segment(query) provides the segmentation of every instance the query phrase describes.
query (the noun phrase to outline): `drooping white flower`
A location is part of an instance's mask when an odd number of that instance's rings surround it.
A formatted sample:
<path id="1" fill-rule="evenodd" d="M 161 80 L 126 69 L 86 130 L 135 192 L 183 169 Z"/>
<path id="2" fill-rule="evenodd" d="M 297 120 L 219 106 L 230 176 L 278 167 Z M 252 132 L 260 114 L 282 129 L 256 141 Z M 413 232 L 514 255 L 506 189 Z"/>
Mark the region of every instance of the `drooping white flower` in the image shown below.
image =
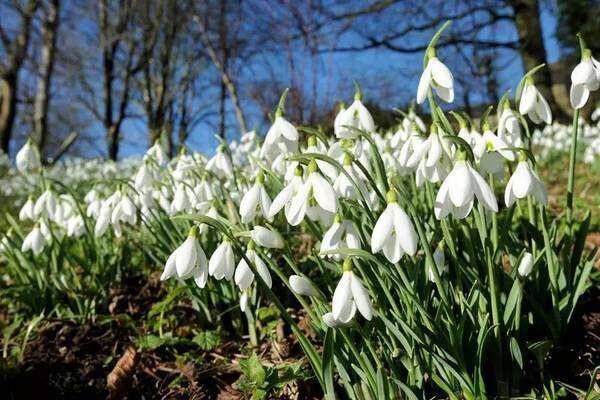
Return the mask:
<path id="1" fill-rule="evenodd" d="M 352 220 L 344 220 L 338 215 L 336 215 L 334 223 L 327 231 L 324 235 L 320 247 L 320 255 L 325 256 L 324 251 L 343 249 L 361 249 L 361 244 L 360 235 L 356 226 Z M 342 256 L 339 254 L 329 254 L 328 256 L 336 260 L 341 260 Z"/>
<path id="2" fill-rule="evenodd" d="M 235 259 L 233 249 L 231 244 L 228 240 L 224 240 L 216 249 L 213 253 L 209 261 L 209 265 L 208 270 L 210 275 L 215 277 L 218 281 L 224 278 L 230 281 L 233 277 L 235 269 Z"/>
<path id="3" fill-rule="evenodd" d="M 311 280 L 303 276 L 297 275 L 291 275 L 289 278 L 289 283 L 291 288 L 293 292 L 299 295 L 311 297 L 318 296 L 319 294 L 317 290 Z"/>
<path id="4" fill-rule="evenodd" d="M 289 209 L 286 213 L 289 222 L 292 226 L 296 226 L 302 222 L 306 214 L 310 213 L 309 217 L 320 217 L 319 213 L 322 211 L 333 216 L 337 209 L 337 196 L 332 186 L 318 171 L 318 166 L 314 160 L 310 162 L 308 169 L 309 174 L 306 180 L 296 194 L 292 197 Z M 312 205 L 310 204 L 313 199 L 316 204 Z"/>
<path id="5" fill-rule="evenodd" d="M 219 146 L 215 154 L 206 164 L 206 169 L 212 172 L 220 178 L 224 178 L 227 179 L 233 175 L 233 166 L 230 157 L 224 149 L 223 146 Z"/>
<path id="6" fill-rule="evenodd" d="M 274 121 L 265 138 L 260 154 L 261 158 L 270 158 L 275 152 L 295 153 L 298 149 L 298 145 L 299 135 L 297 129 L 289 122 L 284 118 L 281 111 L 278 111 Z"/>
<path id="7" fill-rule="evenodd" d="M 525 157 L 519 157 L 521 158 L 516 168 L 508 182 L 505 189 L 505 204 L 509 207 L 513 205 L 517 199 L 522 199 L 531 194 L 539 203 L 546 205 L 548 200 L 545 186 L 536 173 L 531 168 Z"/>
<path id="8" fill-rule="evenodd" d="M 25 203 L 21 209 L 19 213 L 19 219 L 22 221 L 35 219 L 34 204 L 33 200 L 31 196 L 29 196 L 27 201 Z"/>
<path id="9" fill-rule="evenodd" d="M 323 143 L 314 136 L 312 135 L 308 137 L 307 143 L 307 147 L 304 153 L 313 153 L 327 155 L 328 153 L 327 149 Z M 335 179 L 338 175 L 337 168 L 333 165 L 323 160 L 317 159 L 316 161 L 319 168 L 325 175 L 331 179 Z M 286 172 L 286 182 L 293 174 L 294 168 L 292 168 L 296 166 L 289 165 Z"/>
<path id="10" fill-rule="evenodd" d="M 53 219 L 55 215 L 57 209 L 58 203 L 57 198 L 53 191 L 47 188 L 42 195 L 38 198 L 34 206 L 34 212 L 35 218 L 46 217 Z"/>
<path id="11" fill-rule="evenodd" d="M 250 287 L 254 280 L 254 274 L 247 263 L 245 258 L 242 258 L 236 268 L 234 276 L 234 281 L 241 291 L 245 291 Z M 249 245 L 245 255 L 248 260 L 253 263 L 257 271 L 266 285 L 270 288 L 272 285 L 272 281 L 270 273 L 264 262 L 253 249 L 253 245 Z"/>
<path id="12" fill-rule="evenodd" d="M 113 209 L 111 215 L 111 224 L 116 225 L 122 222 L 127 223 L 131 225 L 135 225 L 137 220 L 137 209 L 135 205 L 131 199 L 127 195 L 123 195 Z"/>
<path id="13" fill-rule="evenodd" d="M 393 190 L 387 193 L 387 200 L 388 204 L 386 208 L 382 213 L 376 223 L 371 238 L 371 250 L 373 254 L 382 251 L 385 256 L 390 262 L 394 263 L 398 262 L 405 253 L 412 255 L 416 254 L 417 244 L 417 236 L 412 223 L 409 217 L 397 202 L 397 194 Z"/>
<path id="14" fill-rule="evenodd" d="M 579 109 L 585 106 L 589 98 L 590 92 L 597 90 L 600 86 L 600 63 L 592 57 L 589 49 L 585 49 L 581 61 L 573 70 L 571 74 L 570 101 L 573 109 Z"/>
<path id="15" fill-rule="evenodd" d="M 284 240 L 280 233 L 274 230 L 265 228 L 265 227 L 256 225 L 251 232 L 251 237 L 254 242 L 259 246 L 273 249 L 279 249 L 284 247 Z"/>
<path id="16" fill-rule="evenodd" d="M 36 224 L 30 232 L 24 239 L 22 244 L 21 251 L 24 252 L 31 250 L 35 256 L 40 254 L 46 244 L 46 240 L 38 224 Z"/>
<path id="17" fill-rule="evenodd" d="M 449 69 L 435 56 L 435 51 L 431 48 L 427 64 L 421 76 L 417 91 L 417 103 L 420 104 L 425 101 L 429 88 L 433 88 L 437 95 L 444 101 L 449 103 L 453 102 L 454 98 L 453 76 Z"/>
<path id="18" fill-rule="evenodd" d="M 484 132 L 481 138 L 474 147 L 473 152 L 476 157 L 479 161 L 479 165 L 482 172 L 489 174 L 493 174 L 502 179 L 504 172 L 504 159 L 510 161 L 514 161 L 514 153 L 508 149 L 509 145 L 501 138 L 493 133 L 488 127 Z"/>
<path id="19" fill-rule="evenodd" d="M 161 280 L 165 280 L 173 276 L 176 276 L 181 279 L 185 279 L 193 277 L 195 282 L 198 287 L 203 288 L 207 282 L 208 274 L 208 261 L 204 252 L 198 240 L 198 227 L 193 225 L 186 239 L 169 257 L 165 265 Z"/>
<path id="20" fill-rule="evenodd" d="M 271 220 L 269 216 L 269 210 L 271 206 L 271 200 L 264 186 L 264 176 L 262 172 L 259 172 L 252 187 L 244 195 L 241 201 L 239 210 L 242 223 L 247 223 L 253 220 L 257 213 L 259 209 L 261 213 L 266 219 Z"/>
<path id="21" fill-rule="evenodd" d="M 28 139 L 24 145 L 19 151 L 16 156 L 15 160 L 17 169 L 22 173 L 24 173 L 40 169 L 41 167 L 41 159 L 40 154 L 35 144 L 29 139 Z"/>
<path id="22" fill-rule="evenodd" d="M 534 261 L 533 256 L 530 252 L 525 252 L 522 258 L 518 267 L 518 272 L 521 277 L 527 277 L 532 271 L 534 265 Z"/>
<path id="23" fill-rule="evenodd" d="M 149 158 L 156 162 L 159 165 L 164 165 L 168 158 L 160 143 L 160 140 L 156 140 L 153 145 L 153 146 L 148 149 L 144 157 L 145 161 L 148 157 Z"/>
<path id="24" fill-rule="evenodd" d="M 338 196 L 348 198 L 346 199 L 359 200 L 364 196 L 368 199 L 369 192 L 366 185 L 363 175 L 359 172 L 353 164 L 353 157 L 348 153 L 344 156 L 343 167 L 347 174 L 341 173 L 336 178 L 333 183 L 333 188 Z"/>
<path id="25" fill-rule="evenodd" d="M 500 117 L 498 127 L 498 137 L 513 147 L 522 147 L 521 129 L 521 125 L 517 115 L 506 102 Z"/>
<path id="26" fill-rule="evenodd" d="M 373 118 L 368 110 L 361 101 L 362 96 L 360 90 L 357 90 L 354 101 L 349 108 L 340 110 L 334 122 L 334 132 L 336 137 L 341 139 L 352 138 L 359 136 L 360 132 L 356 130 L 361 130 L 370 133 L 375 131 L 375 126 Z"/>
<path id="27" fill-rule="evenodd" d="M 153 168 L 150 163 L 145 161 L 142 164 L 134 178 L 134 187 L 139 191 L 145 191 L 151 189 L 156 179 L 156 174 Z"/>
<path id="28" fill-rule="evenodd" d="M 303 176 L 303 170 L 302 166 L 298 165 L 294 169 L 294 173 L 289 182 L 273 200 L 268 213 L 268 219 L 272 219 L 281 209 L 284 209 L 286 218 L 290 224 L 293 216 L 290 213 L 292 200 L 296 197 L 303 187 L 302 174 Z"/>
<path id="29" fill-rule="evenodd" d="M 525 81 L 521 95 L 519 106 L 519 112 L 523 115 L 528 115 L 533 122 L 537 124 L 544 122 L 547 124 L 552 124 L 552 113 L 549 104 L 536 87 L 531 77 L 528 77 Z"/>
<path id="30" fill-rule="evenodd" d="M 367 291 L 363 285 L 360 279 L 356 276 L 352 270 L 352 263 L 351 259 L 346 259 L 344 263 L 344 271 L 340 280 L 334 292 L 332 302 L 332 315 L 334 320 L 346 323 L 351 320 L 354 315 L 357 309 L 366 320 L 371 320 L 373 316 L 373 308 Z"/>
<path id="31" fill-rule="evenodd" d="M 497 201 L 492 190 L 480 174 L 472 168 L 469 162 L 465 160 L 465 153 L 459 152 L 454 167 L 441 185 L 436 197 L 434 211 L 437 219 L 445 218 L 449 213 L 460 219 L 466 217 L 472 209 L 474 196 L 487 208 L 495 212 L 498 211 Z"/>

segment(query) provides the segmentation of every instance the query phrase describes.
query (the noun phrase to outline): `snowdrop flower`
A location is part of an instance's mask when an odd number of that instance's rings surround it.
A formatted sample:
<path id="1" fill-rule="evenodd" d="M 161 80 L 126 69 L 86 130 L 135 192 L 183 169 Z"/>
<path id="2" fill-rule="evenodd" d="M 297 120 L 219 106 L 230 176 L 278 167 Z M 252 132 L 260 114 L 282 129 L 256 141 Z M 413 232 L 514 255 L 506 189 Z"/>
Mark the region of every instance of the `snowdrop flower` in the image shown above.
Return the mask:
<path id="1" fill-rule="evenodd" d="M 22 244 L 21 251 L 24 252 L 31 250 L 35 256 L 39 255 L 42 251 L 46 243 L 46 240 L 40 229 L 39 224 L 36 224 L 30 232 L 24 239 Z"/>
<path id="2" fill-rule="evenodd" d="M 245 258 L 242 258 L 235 269 L 234 280 L 236 284 L 242 292 L 248 289 L 254 281 L 254 274 L 247 263 Z M 272 283 L 272 279 L 269 271 L 263 260 L 257 254 L 254 249 L 254 243 L 249 242 L 245 257 L 253 263 L 258 273 L 266 285 L 271 289 Z"/>
<path id="3" fill-rule="evenodd" d="M 522 146 L 521 131 L 521 126 L 520 121 L 516 113 L 512 110 L 507 101 L 504 105 L 499 121 L 498 128 L 498 137 L 514 147 L 518 147 Z"/>
<path id="4" fill-rule="evenodd" d="M 232 245 L 228 240 L 224 240 L 216 249 L 209 260 L 208 269 L 210 275 L 215 277 L 218 281 L 224 278 L 229 281 L 233 278 L 235 267 L 235 259 Z"/>
<path id="5" fill-rule="evenodd" d="M 581 62 L 574 68 L 571 74 L 570 100 L 573 108 L 578 109 L 584 107 L 589 97 L 591 91 L 597 90 L 600 86 L 600 63 L 592 57 L 589 49 L 584 49 Z"/>
<path id="6" fill-rule="evenodd" d="M 289 278 L 289 283 L 292 290 L 295 293 L 302 296 L 314 297 L 319 295 L 319 293 L 315 287 L 311 280 L 303 276 L 297 275 L 291 275 Z"/>
<path id="7" fill-rule="evenodd" d="M 17 168 L 22 174 L 29 171 L 37 170 L 41 168 L 41 159 L 40 154 L 35 144 L 29 138 L 27 141 L 17 154 L 15 159 Z"/>
<path id="8" fill-rule="evenodd" d="M 264 186 L 264 176 L 261 170 L 256 177 L 254 185 L 244 195 L 240 203 L 239 213 L 240 213 L 242 223 L 247 223 L 253 220 L 257 213 L 257 209 L 259 209 L 264 217 L 269 220 L 269 210 L 271 206 L 271 200 Z"/>
<path id="9" fill-rule="evenodd" d="M 428 60 L 427 65 L 421 75 L 417 91 L 417 103 L 420 104 L 425 101 L 429 88 L 433 88 L 437 95 L 443 100 L 448 103 L 453 102 L 454 98 L 453 77 L 451 71 L 436 57 L 435 50 L 436 49 L 430 48 L 427 55 Z"/>
<path id="10" fill-rule="evenodd" d="M 434 211 L 437 219 L 445 218 L 449 213 L 460 219 L 464 218 L 471 212 L 474 196 L 487 208 L 495 212 L 498 211 L 497 201 L 492 190 L 478 172 L 474 170 L 466 159 L 464 152 L 457 152 L 457 159 L 453 168 L 442 184 L 436 197 Z"/>
<path id="11" fill-rule="evenodd" d="M 380 216 L 375 225 L 371 238 L 371 251 L 374 254 L 382 250 L 386 258 L 392 263 L 398 262 L 405 253 L 412 255 L 416 254 L 417 242 L 417 237 L 412 223 L 408 216 L 398 204 L 396 192 L 392 190 L 387 193 L 387 206 Z"/>
<path id="12" fill-rule="evenodd" d="M 343 168 L 352 179 L 349 179 L 347 175 L 341 172 L 334 181 L 333 186 L 336 193 L 340 196 L 349 199 L 357 200 L 361 198 L 361 192 L 367 199 L 369 192 L 363 178 L 363 175 L 357 170 L 353 164 L 353 158 L 350 153 L 346 153 L 344 157 Z"/>
<path id="13" fill-rule="evenodd" d="M 185 212 L 191 209 L 191 204 L 190 197 L 188 193 L 188 188 L 182 184 L 178 184 L 175 189 L 173 200 L 169 207 L 169 214 L 174 215 L 180 212 Z"/>
<path id="14" fill-rule="evenodd" d="M 224 149 L 224 145 L 220 145 L 215 154 L 206 164 L 206 169 L 212 172 L 220 178 L 230 178 L 233 174 L 233 166 L 231 160 L 229 156 Z"/>
<path id="15" fill-rule="evenodd" d="M 531 77 L 527 77 L 522 91 L 519 106 L 519 112 L 523 115 L 528 115 L 533 122 L 537 124 L 544 122 L 547 124 L 552 124 L 552 115 L 550 107 L 546 100 L 535 86 Z"/>
<path id="16" fill-rule="evenodd" d="M 275 114 L 275 119 L 266 136 L 259 155 L 263 158 L 269 158 L 274 152 L 278 150 L 286 153 L 290 152 L 294 153 L 297 152 L 299 135 L 297 129 L 283 117 L 283 108 L 288 91 L 286 90 L 280 100 L 278 107 Z"/>
<path id="17" fill-rule="evenodd" d="M 349 108 L 340 110 L 334 121 L 334 132 L 336 137 L 341 139 L 350 138 L 354 138 L 360 135 L 359 130 L 370 133 L 375 131 L 375 126 L 374 121 L 370 113 L 361 101 L 363 95 L 358 87 L 357 88 L 354 101 Z"/>
<path id="18" fill-rule="evenodd" d="M 29 196 L 27 201 L 25 203 L 21 209 L 19 213 L 19 219 L 22 221 L 35 219 L 34 204 L 33 200 L 31 196 Z"/>
<path id="19" fill-rule="evenodd" d="M 353 221 L 349 220 L 343 220 L 339 214 L 336 214 L 334 223 L 327 231 L 324 235 L 320 247 L 320 256 L 327 256 L 323 253 L 331 250 L 346 249 L 360 249 L 361 247 L 360 235 Z M 341 254 L 329 254 L 328 256 L 338 261 L 342 259 Z"/>
<path id="20" fill-rule="evenodd" d="M 371 320 L 373 315 L 373 308 L 367 291 L 360 280 L 352 270 L 352 260 L 349 258 L 344 261 L 342 278 L 340 280 L 334 292 L 332 302 L 332 316 L 335 321 L 340 321 L 345 323 L 352 319 L 356 310 L 358 310 L 366 320 Z"/>
<path id="21" fill-rule="evenodd" d="M 448 271 L 448 267 L 445 262 L 445 258 L 443 246 L 441 244 L 436 247 L 436 249 L 433 254 L 434 262 L 440 276 Z M 430 282 L 435 282 L 435 278 L 434 273 L 430 265 L 427 270 L 427 275 Z"/>
<path id="22" fill-rule="evenodd" d="M 308 145 L 304 153 L 313 153 L 327 155 L 327 150 L 322 142 L 316 139 L 316 137 L 312 135 L 308 137 Z M 316 159 L 316 161 L 319 168 L 325 175 L 331 179 L 335 179 L 338 175 L 336 167 L 325 161 Z M 286 171 L 286 182 L 288 174 L 293 174 L 293 168 L 288 168 L 288 171 Z"/>
<path id="23" fill-rule="evenodd" d="M 531 194 L 539 203 L 546 205 L 548 201 L 545 186 L 536 173 L 532 169 L 524 156 L 520 156 L 520 160 L 513 174 L 506 185 L 505 192 L 505 203 L 508 208 L 513 205 L 517 199 L 522 199 Z"/>
<path id="24" fill-rule="evenodd" d="M 303 187 L 302 177 L 303 173 L 303 166 L 297 165 L 294 169 L 294 174 L 287 185 L 282 190 L 274 199 L 268 213 L 268 219 L 272 219 L 282 208 L 284 209 L 286 218 L 290 224 L 293 216 L 290 212 L 292 200 L 296 197 Z"/>
<path id="25" fill-rule="evenodd" d="M 111 216 L 111 224 L 116 225 L 121 222 L 125 222 L 131 225 L 135 225 L 137 218 L 137 209 L 134 204 L 131 200 L 127 195 L 123 195 L 120 200 L 115 206 L 112 211 Z"/>
<path id="26" fill-rule="evenodd" d="M 187 238 L 169 257 L 165 265 L 165 268 L 161 277 L 163 281 L 173 276 L 176 276 L 181 279 L 186 279 L 193 276 L 195 282 L 198 287 L 203 288 L 207 282 L 208 274 L 208 262 L 205 254 L 198 240 L 198 227 L 194 225 L 190 230 Z"/>
<path id="27" fill-rule="evenodd" d="M 152 159 L 159 165 L 164 165 L 167 161 L 167 156 L 160 144 L 160 140 L 156 140 L 153 145 L 153 146 L 148 149 L 144 157 L 144 161 L 148 158 Z"/>
<path id="28" fill-rule="evenodd" d="M 34 214 L 37 219 L 41 216 L 46 216 L 53 220 L 57 207 L 57 200 L 56 196 L 50 189 L 46 189 L 46 191 L 39 197 L 34 206 Z"/>
<path id="29" fill-rule="evenodd" d="M 321 217 L 321 211 L 334 215 L 337 209 L 337 196 L 332 186 L 318 171 L 318 166 L 314 160 L 308 165 L 308 177 L 296 194 L 292 197 L 289 209 L 286 213 L 289 222 L 292 226 L 296 226 L 300 224 L 304 218 L 308 212 L 312 217 Z M 316 205 L 310 204 L 314 198 Z"/>
<path id="30" fill-rule="evenodd" d="M 487 124 L 484 122 L 485 130 L 480 140 L 479 139 L 473 150 L 474 154 L 479 161 L 479 165 L 483 173 L 493 174 L 501 178 L 504 172 L 504 159 L 510 161 L 514 161 L 514 155 L 512 151 L 508 150 L 508 144 L 501 138 L 493 133 Z"/>
<path id="31" fill-rule="evenodd" d="M 533 256 L 530 252 L 525 252 L 522 258 L 518 267 L 518 272 L 521 277 L 527 277 L 532 271 L 534 263 Z"/>
<path id="32" fill-rule="evenodd" d="M 151 189 L 156 178 L 152 167 L 147 161 L 143 161 L 142 165 L 136 174 L 134 178 L 134 187 L 139 191 L 144 191 L 148 189 Z"/>
<path id="33" fill-rule="evenodd" d="M 85 231 L 85 227 L 83 219 L 81 216 L 77 215 L 70 218 L 67 222 L 67 234 L 69 237 L 76 238 L 81 237 Z"/>
<path id="34" fill-rule="evenodd" d="M 251 237 L 254 242 L 260 246 L 263 247 L 275 249 L 279 249 L 284 247 L 284 240 L 282 236 L 278 232 L 274 230 L 268 229 L 262 226 L 255 226 L 251 233 Z"/>
<path id="35" fill-rule="evenodd" d="M 352 304 L 351 312 L 346 315 L 347 320 L 343 321 L 339 320 L 334 317 L 332 312 L 325 313 L 322 317 L 323 321 L 328 327 L 332 328 L 336 328 L 348 326 L 351 322 L 356 312 L 356 305 Z"/>

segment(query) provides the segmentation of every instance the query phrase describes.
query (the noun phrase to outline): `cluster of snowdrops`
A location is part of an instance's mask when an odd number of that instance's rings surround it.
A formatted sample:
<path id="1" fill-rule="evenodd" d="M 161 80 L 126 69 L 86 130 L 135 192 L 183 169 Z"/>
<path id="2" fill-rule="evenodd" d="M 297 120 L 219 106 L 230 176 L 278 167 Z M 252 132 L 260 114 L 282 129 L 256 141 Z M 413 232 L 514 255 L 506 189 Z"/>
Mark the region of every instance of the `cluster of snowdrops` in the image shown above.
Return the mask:
<path id="1" fill-rule="evenodd" d="M 594 255 L 567 246 L 585 233 L 573 216 L 554 221 L 546 210 L 547 192 L 538 175 L 529 131 L 552 123 L 551 109 L 535 84 L 535 69 L 526 73 L 512 102 L 507 94 L 476 123 L 463 113 L 444 113 L 437 101 L 453 103 L 455 83 L 451 72 L 437 56 L 435 46 L 440 30 L 427 49 L 415 99 L 429 105 L 431 122 L 427 124 L 412 110 L 402 113 L 396 128 L 385 131 L 377 128 L 358 87 L 349 107 L 340 106 L 331 135 L 316 128 L 297 126 L 286 118 L 284 92 L 264 141 L 252 131 L 233 144 L 221 143 L 213 157 L 183 151 L 170 161 L 158 142 L 151 147 L 130 179 L 99 183 L 80 200 L 53 179 L 45 179 L 36 146 L 29 140 L 16 156 L 16 166 L 24 174 L 41 174 L 40 184 L 19 211 L 19 219 L 32 222 L 31 230 L 20 241 L 11 230 L 2 238 L 3 249 L 38 256 L 63 236 L 76 240 L 86 236 L 109 240 L 147 228 L 166 215 L 186 236 L 165 260 L 161 280 L 173 279 L 204 290 L 213 285 L 234 285 L 241 311 L 250 317 L 257 303 L 274 303 L 294 333 L 327 397 L 342 389 L 352 398 L 393 398 L 401 393 L 409 398 L 422 391 L 444 392 L 451 397 L 479 398 L 492 394 L 523 394 L 526 389 L 546 393 L 555 389 L 546 378 L 535 385 L 524 383 L 519 372 L 531 358 L 541 370 L 550 347 L 542 345 L 562 336 L 580 297 L 588 287 Z M 575 110 L 584 106 L 590 93 L 600 85 L 600 66 L 584 48 L 581 63 L 573 70 L 571 100 Z M 280 290 L 290 290 L 323 345 L 322 351 L 313 343 L 281 300 Z M 298 256 L 297 242 L 308 235 L 316 240 L 306 255 Z"/>

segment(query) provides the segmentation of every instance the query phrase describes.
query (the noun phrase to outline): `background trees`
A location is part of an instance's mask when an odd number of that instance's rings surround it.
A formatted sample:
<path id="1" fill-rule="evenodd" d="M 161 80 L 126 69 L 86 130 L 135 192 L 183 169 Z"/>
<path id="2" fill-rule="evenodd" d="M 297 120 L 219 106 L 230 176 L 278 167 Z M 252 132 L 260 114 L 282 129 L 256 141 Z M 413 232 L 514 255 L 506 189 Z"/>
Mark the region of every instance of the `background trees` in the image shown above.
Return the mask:
<path id="1" fill-rule="evenodd" d="M 234 138 L 242 131 L 264 126 L 283 87 L 291 87 L 287 113 L 297 123 L 317 123 L 331 114 L 337 101 L 350 99 L 354 79 L 360 82 L 371 105 L 385 108 L 407 105 L 412 99 L 420 66 L 420 55 L 433 31 L 447 18 L 455 21 L 439 47 L 460 85 L 455 106 L 476 112 L 480 104 L 497 101 L 507 89 L 514 85 L 523 71 L 545 62 L 564 60 L 571 63 L 576 50 L 575 33 L 582 30 L 592 48 L 599 29 L 595 19 L 600 9 L 594 0 L 563 1 L 537 0 L 400 1 L 396 0 L 349 1 L 317 0 L 307 2 L 252 0 L 193 1 L 173 0 L 104 0 L 94 1 L 54 0 L 0 0 L 0 149 L 8 153 L 29 136 L 38 142 L 46 158 L 53 159 L 67 151 L 86 156 L 101 156 L 111 159 L 138 152 L 160 139 L 171 154 L 186 143 L 209 151 L 214 145 L 213 135 Z M 568 75 L 560 62 L 538 73 L 538 87 L 556 104 L 555 115 L 568 119 L 565 95 Z"/>

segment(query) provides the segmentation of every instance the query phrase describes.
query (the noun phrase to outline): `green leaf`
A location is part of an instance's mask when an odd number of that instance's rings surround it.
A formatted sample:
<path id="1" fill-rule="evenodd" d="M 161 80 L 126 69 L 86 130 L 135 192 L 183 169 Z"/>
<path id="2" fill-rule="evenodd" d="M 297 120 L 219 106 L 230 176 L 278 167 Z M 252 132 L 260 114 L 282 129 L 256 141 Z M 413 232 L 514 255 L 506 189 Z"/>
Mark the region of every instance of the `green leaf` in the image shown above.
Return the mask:
<path id="1" fill-rule="evenodd" d="M 219 334 L 215 331 L 207 330 L 209 331 L 204 331 L 197 334 L 192 340 L 196 344 L 204 351 L 209 351 L 215 348 L 221 343 L 221 339 Z"/>
<path id="2" fill-rule="evenodd" d="M 244 360 L 240 360 L 240 368 L 243 374 L 258 387 L 262 387 L 265 382 L 266 375 L 266 371 L 264 367 L 261 363 L 256 353 L 253 353 L 248 359 Z"/>
<path id="3" fill-rule="evenodd" d="M 518 365 L 520 369 L 523 369 L 523 361 L 521 351 L 518 342 L 513 336 L 510 340 L 510 347 L 511 355 L 513 359 Z"/>
<path id="4" fill-rule="evenodd" d="M 508 323 L 515 310 L 517 305 L 521 300 L 521 293 L 522 295 L 521 287 L 521 283 L 517 277 L 514 281 L 506 302 L 503 318 L 504 324 L 508 325 Z M 515 315 L 515 318 L 519 318 L 521 316 Z"/>
<path id="5" fill-rule="evenodd" d="M 335 400 L 335 394 L 333 378 L 334 351 L 335 341 L 335 330 L 330 328 L 326 330 L 323 352 L 323 380 L 325 385 L 324 389 L 325 399 L 330 400 Z"/>

